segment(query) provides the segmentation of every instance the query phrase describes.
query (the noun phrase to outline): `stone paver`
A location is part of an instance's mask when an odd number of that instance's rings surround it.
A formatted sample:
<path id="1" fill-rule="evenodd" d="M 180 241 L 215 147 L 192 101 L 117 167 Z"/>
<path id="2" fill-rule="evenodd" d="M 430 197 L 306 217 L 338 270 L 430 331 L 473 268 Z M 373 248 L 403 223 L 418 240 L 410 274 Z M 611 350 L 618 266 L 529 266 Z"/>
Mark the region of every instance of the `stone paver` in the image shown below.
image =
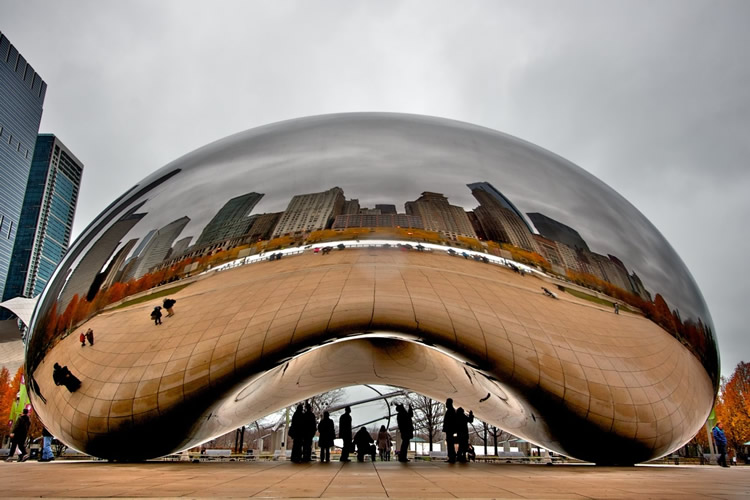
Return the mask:
<path id="1" fill-rule="evenodd" d="M 59 462 L 47 463 L 27 462 L 23 464 L 0 463 L 1 497 L 16 498 L 44 497 L 73 498 L 117 497 L 122 498 L 174 497 L 343 498 L 461 498 L 638 499 L 746 498 L 750 497 L 750 467 L 723 468 L 704 466 L 643 466 L 619 468 L 584 465 L 537 465 L 491 464 L 451 465 L 444 463 L 414 462 L 406 465 L 395 462 L 296 465 L 288 462 L 268 462 L 246 463 L 235 462 L 213 463 L 152 462 L 133 464 L 113 464 L 102 462 Z"/>

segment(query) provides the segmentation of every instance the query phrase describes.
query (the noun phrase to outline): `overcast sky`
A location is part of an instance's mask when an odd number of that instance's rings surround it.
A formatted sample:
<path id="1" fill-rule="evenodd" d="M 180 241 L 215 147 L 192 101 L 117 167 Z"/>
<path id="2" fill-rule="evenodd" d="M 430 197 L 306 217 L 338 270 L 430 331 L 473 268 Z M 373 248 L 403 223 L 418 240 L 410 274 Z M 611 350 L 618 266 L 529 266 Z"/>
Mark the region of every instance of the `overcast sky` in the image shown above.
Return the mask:
<path id="1" fill-rule="evenodd" d="M 609 184 L 649 218 L 681 255 L 706 297 L 719 337 L 723 375 L 729 375 L 739 361 L 750 361 L 750 336 L 745 326 L 749 299 L 750 141 L 750 29 L 750 2 L 632 1 L 615 2 L 387 1 L 132 1 L 128 2 L 0 0 L 0 28 L 48 84 L 41 131 L 56 134 L 86 166 L 73 234 L 78 234 L 110 201 L 158 167 L 209 142 L 252 127 L 300 116 L 353 111 L 382 111 L 424 114 L 466 121 L 520 137 L 565 157 Z"/>

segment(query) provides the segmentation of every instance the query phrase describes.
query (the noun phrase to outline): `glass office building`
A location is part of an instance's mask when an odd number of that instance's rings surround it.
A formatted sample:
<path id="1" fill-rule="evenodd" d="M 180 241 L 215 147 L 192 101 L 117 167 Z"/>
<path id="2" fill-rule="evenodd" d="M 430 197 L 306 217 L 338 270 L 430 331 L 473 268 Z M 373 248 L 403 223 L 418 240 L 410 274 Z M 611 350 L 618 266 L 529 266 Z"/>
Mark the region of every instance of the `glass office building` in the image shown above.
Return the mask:
<path id="1" fill-rule="evenodd" d="M 35 144 L 39 129 L 46 89 L 46 84 L 5 36 L 0 31 L 0 180 L 0 260 L 0 290 L 4 290 L 9 269 L 12 252 L 20 223 L 21 212 Z"/>
<path id="2" fill-rule="evenodd" d="M 51 134 L 40 134 L 37 139 L 18 229 L 3 297 L 3 301 L 18 296 L 33 297 L 41 293 L 68 247 L 83 169 L 81 162 L 73 155 L 57 137 Z"/>

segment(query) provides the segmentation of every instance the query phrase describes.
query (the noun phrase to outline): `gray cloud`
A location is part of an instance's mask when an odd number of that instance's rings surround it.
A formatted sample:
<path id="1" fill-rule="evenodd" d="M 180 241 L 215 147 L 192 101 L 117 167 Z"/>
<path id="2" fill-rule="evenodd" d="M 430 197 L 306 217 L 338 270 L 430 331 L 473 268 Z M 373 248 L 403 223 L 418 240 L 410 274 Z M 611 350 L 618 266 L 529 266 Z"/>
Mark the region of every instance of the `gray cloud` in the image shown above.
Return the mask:
<path id="1" fill-rule="evenodd" d="M 241 130 L 297 116 L 348 111 L 388 111 L 427 114 L 467 121 L 521 137 L 571 160 L 609 184 L 633 204 L 665 235 L 692 271 L 708 302 L 720 340 L 723 373 L 729 374 L 738 361 L 750 359 L 742 312 L 750 280 L 745 262 L 750 246 L 745 229 L 749 214 L 750 158 L 750 66 L 744 53 L 750 42 L 748 2 L 651 1 L 647 2 L 350 2 L 263 2 L 131 1 L 126 3 L 27 1 L 0 0 L 0 27 L 49 84 L 41 131 L 56 133 L 87 166 L 74 230 L 79 233 L 111 200 L 157 168 L 198 147 Z"/>

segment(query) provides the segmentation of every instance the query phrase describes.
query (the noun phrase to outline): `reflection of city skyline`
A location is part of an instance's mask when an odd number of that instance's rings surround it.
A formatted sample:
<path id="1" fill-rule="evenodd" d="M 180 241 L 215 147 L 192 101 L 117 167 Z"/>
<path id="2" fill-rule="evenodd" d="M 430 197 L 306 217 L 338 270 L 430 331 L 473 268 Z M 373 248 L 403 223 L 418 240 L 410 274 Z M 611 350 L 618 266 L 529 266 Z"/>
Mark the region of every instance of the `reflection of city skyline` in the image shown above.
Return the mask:
<path id="1" fill-rule="evenodd" d="M 511 200 L 488 181 L 466 184 L 479 205 L 470 210 L 451 204 L 445 194 L 425 191 L 417 199 L 403 202 L 404 212 L 399 212 L 394 204 L 377 204 L 372 208 L 360 206 L 358 198 L 346 199 L 344 191 L 338 187 L 319 192 L 294 195 L 284 211 L 270 214 L 251 214 L 264 194 L 252 192 L 233 197 L 220 207 L 192 245 L 192 236 L 183 237 L 174 245 L 189 218 L 178 219 L 184 223 L 151 230 L 135 245 L 128 242 L 113 259 L 105 284 L 139 278 L 151 270 L 176 263 L 188 257 L 199 257 L 218 251 L 282 237 L 304 240 L 312 232 L 330 230 L 341 232 L 354 229 L 397 228 L 421 230 L 437 233 L 446 240 L 455 242 L 462 238 L 505 244 L 539 255 L 549 264 L 549 271 L 564 276 L 568 270 L 593 276 L 646 300 L 652 299 L 634 269 L 630 272 L 618 256 L 594 253 L 576 229 L 539 212 L 521 213 Z M 159 252 L 152 249 L 144 256 L 146 248 L 156 232 L 167 233 L 160 239 Z"/>

